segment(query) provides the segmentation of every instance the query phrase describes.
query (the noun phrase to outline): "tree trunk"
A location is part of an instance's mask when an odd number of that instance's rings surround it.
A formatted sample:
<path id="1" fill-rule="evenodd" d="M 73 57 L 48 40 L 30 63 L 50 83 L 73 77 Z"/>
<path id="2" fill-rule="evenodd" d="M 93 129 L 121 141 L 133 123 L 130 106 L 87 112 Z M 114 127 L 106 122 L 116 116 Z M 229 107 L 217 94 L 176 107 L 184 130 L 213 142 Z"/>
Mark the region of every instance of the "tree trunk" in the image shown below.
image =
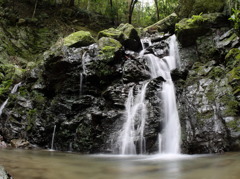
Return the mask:
<path id="1" fill-rule="evenodd" d="M 132 22 L 132 16 L 135 5 L 138 1 L 139 0 L 131 0 L 129 7 L 128 19 L 128 23 L 131 24 Z"/>
<path id="2" fill-rule="evenodd" d="M 88 0 L 87 9 L 88 12 L 90 9 L 91 4 L 91 0 Z"/>
<path id="3" fill-rule="evenodd" d="M 159 13 L 158 0 L 154 0 L 156 8 L 156 13 L 158 22 L 160 20 Z"/>
<path id="4" fill-rule="evenodd" d="M 75 0 L 70 0 L 69 5 L 71 7 L 73 7 L 75 4 Z"/>
<path id="5" fill-rule="evenodd" d="M 33 19 L 35 15 L 38 2 L 38 0 L 36 0 L 35 3 L 34 10 L 32 16 Z"/>
<path id="6" fill-rule="evenodd" d="M 114 25 L 115 19 L 113 9 L 113 1 L 111 0 L 109 0 L 110 7 L 111 9 L 111 14 L 110 12 L 111 17 L 111 21 L 112 25 Z"/>

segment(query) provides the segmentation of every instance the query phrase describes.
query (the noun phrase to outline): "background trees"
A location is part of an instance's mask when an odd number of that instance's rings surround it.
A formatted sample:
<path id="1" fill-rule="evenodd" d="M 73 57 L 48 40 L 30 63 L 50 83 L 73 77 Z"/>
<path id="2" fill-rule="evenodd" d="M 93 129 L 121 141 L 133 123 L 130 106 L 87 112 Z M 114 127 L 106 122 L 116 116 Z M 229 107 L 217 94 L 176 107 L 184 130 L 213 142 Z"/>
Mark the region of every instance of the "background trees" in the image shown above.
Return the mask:
<path id="1" fill-rule="evenodd" d="M 93 13 L 100 14 L 110 19 L 113 25 L 117 25 L 123 22 L 124 23 L 128 22 L 133 24 L 136 26 L 146 26 L 151 24 L 165 17 L 174 11 L 178 4 L 178 0 L 18 0 L 21 2 L 26 2 L 32 5 L 32 17 L 35 17 L 35 14 L 40 13 L 40 6 L 45 6 L 46 8 L 50 7 L 63 8 L 75 8 L 79 9 L 88 13 Z M 4 0 L 0 0 L 0 4 L 5 3 L 10 3 L 14 9 L 15 0 L 9 0 L 11 1 Z"/>

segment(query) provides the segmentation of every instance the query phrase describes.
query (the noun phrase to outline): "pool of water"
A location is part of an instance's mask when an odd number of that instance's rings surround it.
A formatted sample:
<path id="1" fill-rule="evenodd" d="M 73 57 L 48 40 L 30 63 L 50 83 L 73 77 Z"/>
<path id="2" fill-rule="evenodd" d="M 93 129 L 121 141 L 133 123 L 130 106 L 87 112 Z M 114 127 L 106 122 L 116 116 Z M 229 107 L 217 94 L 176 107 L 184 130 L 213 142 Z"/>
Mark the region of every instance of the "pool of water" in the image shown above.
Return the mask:
<path id="1" fill-rule="evenodd" d="M 83 155 L 72 153 L 67 153 L 52 151 L 22 150 L 0 150 L 0 165 L 3 165 L 8 172 L 16 179 L 156 179 L 154 178 L 163 179 L 240 179 L 240 153 L 229 153 L 222 155 L 163 155 L 129 156 L 107 155 Z"/>

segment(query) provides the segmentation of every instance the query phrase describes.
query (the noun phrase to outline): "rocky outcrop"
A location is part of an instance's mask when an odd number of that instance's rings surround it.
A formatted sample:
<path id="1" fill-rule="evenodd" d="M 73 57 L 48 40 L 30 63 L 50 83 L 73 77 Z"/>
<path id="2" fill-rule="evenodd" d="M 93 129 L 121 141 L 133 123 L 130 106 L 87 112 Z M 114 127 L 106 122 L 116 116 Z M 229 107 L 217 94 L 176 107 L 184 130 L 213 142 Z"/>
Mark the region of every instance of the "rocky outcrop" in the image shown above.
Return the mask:
<path id="1" fill-rule="evenodd" d="M 229 22 L 228 23 L 227 18 L 224 14 L 218 13 L 213 13 L 209 14 L 206 14 L 194 15 L 190 18 L 185 18 L 176 24 L 176 32 L 179 40 L 182 46 L 186 47 L 187 46 L 193 45 L 196 41 L 196 39 L 200 36 L 202 36 L 209 32 L 213 28 L 227 27 Z"/>
<path id="2" fill-rule="evenodd" d="M 237 48 L 240 46 L 237 35 L 231 30 L 225 27 L 217 28 L 212 27 L 207 30 L 209 31 L 205 34 L 194 35 L 195 39 L 195 42 L 185 48 L 185 43 L 188 38 L 180 40 L 184 48 L 180 49 L 182 64 L 182 71 L 187 70 L 187 76 L 182 76 L 183 81 L 181 80 L 177 80 L 177 89 L 178 93 L 180 117 L 182 126 L 183 139 L 182 148 L 184 152 L 191 153 L 212 153 L 239 149 L 239 107 L 240 105 L 236 88 L 239 88 L 239 83 L 231 83 L 231 77 L 234 73 L 235 69 L 239 66 L 237 58 L 238 54 Z M 181 77 L 181 71 L 178 75 Z M 235 77 L 236 81 L 239 78 Z"/>
<path id="3" fill-rule="evenodd" d="M 4 168 L 0 166 L 0 177 L 3 179 L 12 179 L 12 177 L 6 172 Z"/>
<path id="4" fill-rule="evenodd" d="M 136 29 L 130 24 L 120 24 L 116 29 L 112 28 L 101 31 L 98 34 L 98 39 L 99 39 L 103 37 L 109 37 L 119 41 L 127 50 L 140 51 L 142 47 L 141 46 L 140 38 Z"/>
<path id="5" fill-rule="evenodd" d="M 86 31 L 79 31 L 74 33 L 73 33 L 63 39 L 63 46 L 73 47 L 77 47 L 86 46 L 93 44 L 95 41 L 90 32 Z"/>

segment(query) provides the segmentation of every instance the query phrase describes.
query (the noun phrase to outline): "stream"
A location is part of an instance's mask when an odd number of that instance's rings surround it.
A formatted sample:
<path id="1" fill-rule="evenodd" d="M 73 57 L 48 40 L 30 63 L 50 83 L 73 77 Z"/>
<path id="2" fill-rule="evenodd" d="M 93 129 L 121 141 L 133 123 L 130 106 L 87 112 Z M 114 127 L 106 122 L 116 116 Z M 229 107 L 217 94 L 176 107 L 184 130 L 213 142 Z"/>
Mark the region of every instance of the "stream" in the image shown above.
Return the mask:
<path id="1" fill-rule="evenodd" d="M 96 179 L 153 179 L 157 178 L 162 179 L 240 179 L 240 153 L 228 153 L 221 155 L 169 155 L 162 154 L 158 155 L 84 155 L 68 152 L 64 152 L 36 150 L 16 150 L 0 149 L 0 164 L 4 166 L 7 171 L 16 179 Z"/>

